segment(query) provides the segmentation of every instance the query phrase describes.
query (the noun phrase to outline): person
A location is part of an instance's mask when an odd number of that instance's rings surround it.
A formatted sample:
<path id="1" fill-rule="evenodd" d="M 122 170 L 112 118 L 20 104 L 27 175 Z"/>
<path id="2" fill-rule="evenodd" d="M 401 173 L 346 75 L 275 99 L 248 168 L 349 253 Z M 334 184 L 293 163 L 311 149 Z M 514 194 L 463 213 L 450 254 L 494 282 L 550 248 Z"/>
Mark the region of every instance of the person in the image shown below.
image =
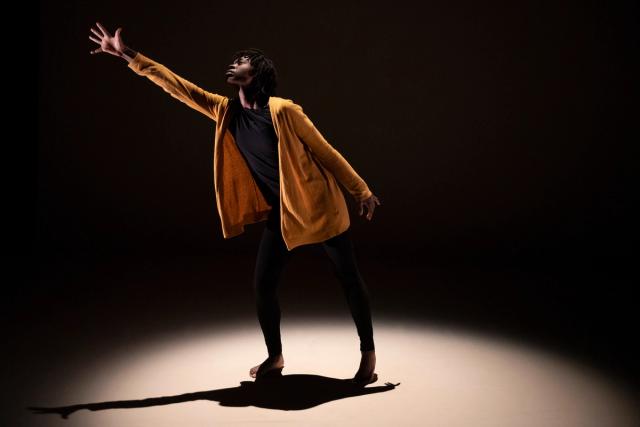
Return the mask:
<path id="1" fill-rule="evenodd" d="M 235 53 L 225 73 L 226 82 L 237 88 L 238 97 L 230 98 L 204 90 L 157 62 L 125 45 L 119 27 L 113 35 L 98 21 L 89 38 L 100 46 L 90 54 L 103 52 L 123 58 L 136 73 L 147 77 L 172 96 L 216 122 L 214 153 L 214 173 L 216 200 L 224 237 L 228 238 L 241 234 L 246 224 L 266 221 L 257 252 L 254 277 L 256 311 L 268 351 L 267 359 L 249 370 L 250 377 L 258 379 L 280 374 L 284 366 L 280 333 L 280 311 L 277 296 L 279 278 L 293 248 L 306 244 L 320 243 L 329 257 L 345 294 L 360 340 L 361 358 L 359 368 L 351 381 L 362 386 L 377 381 L 375 350 L 369 293 L 358 267 L 350 232 L 349 214 L 338 181 L 352 194 L 358 203 L 360 216 L 367 210 L 366 219 L 371 221 L 375 207 L 381 203 L 341 154 L 327 142 L 298 104 L 275 95 L 277 80 L 274 62 L 257 48 L 243 49 Z"/>

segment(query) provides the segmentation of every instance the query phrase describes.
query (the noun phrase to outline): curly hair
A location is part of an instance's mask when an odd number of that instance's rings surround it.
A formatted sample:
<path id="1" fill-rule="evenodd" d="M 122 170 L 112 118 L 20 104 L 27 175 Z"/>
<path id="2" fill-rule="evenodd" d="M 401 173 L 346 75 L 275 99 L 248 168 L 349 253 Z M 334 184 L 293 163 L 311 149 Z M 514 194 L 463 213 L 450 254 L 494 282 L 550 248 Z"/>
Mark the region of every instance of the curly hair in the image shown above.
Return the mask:
<path id="1" fill-rule="evenodd" d="M 234 62 L 242 57 L 248 57 L 252 68 L 251 74 L 253 78 L 249 88 L 251 91 L 255 91 L 259 104 L 266 104 L 270 96 L 276 96 L 277 78 L 277 73 L 273 62 L 262 50 L 255 48 L 247 48 L 236 51 L 232 57 L 232 62 Z"/>

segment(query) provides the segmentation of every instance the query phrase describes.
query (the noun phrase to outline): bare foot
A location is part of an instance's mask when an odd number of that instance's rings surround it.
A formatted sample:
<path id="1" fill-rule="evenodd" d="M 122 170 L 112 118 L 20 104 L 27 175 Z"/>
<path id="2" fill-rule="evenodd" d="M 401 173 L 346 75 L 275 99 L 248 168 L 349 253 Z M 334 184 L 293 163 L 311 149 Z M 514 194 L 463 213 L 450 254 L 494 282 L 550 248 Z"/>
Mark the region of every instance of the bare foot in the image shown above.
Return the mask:
<path id="1" fill-rule="evenodd" d="M 359 368 L 357 372 L 353 378 L 354 381 L 359 382 L 373 382 L 378 377 L 374 372 L 376 364 L 375 350 L 368 351 L 362 352 L 362 355 Z"/>
<path id="2" fill-rule="evenodd" d="M 269 357 L 259 365 L 255 366 L 250 369 L 250 377 L 255 378 L 262 376 L 268 372 L 277 369 L 284 367 L 284 359 L 282 354 L 273 357 Z"/>

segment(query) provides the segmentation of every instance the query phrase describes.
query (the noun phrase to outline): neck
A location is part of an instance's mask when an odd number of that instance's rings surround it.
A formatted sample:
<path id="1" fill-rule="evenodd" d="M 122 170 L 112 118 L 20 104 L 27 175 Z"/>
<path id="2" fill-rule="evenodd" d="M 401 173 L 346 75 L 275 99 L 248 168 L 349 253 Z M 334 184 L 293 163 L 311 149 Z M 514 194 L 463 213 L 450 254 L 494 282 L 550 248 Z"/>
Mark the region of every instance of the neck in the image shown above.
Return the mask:
<path id="1" fill-rule="evenodd" d="M 240 86 L 238 94 L 241 105 L 245 108 L 257 109 L 259 106 L 256 98 L 255 93 L 251 93 L 245 90 L 244 86 Z"/>

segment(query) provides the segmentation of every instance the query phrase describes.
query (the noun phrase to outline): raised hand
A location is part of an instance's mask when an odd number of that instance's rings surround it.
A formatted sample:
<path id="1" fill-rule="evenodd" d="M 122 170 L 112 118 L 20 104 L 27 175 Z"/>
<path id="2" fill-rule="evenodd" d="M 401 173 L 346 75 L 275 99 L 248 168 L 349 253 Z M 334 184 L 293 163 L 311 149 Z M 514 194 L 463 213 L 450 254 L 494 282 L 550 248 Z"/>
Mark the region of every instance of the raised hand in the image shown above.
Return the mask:
<path id="1" fill-rule="evenodd" d="M 90 52 L 90 54 L 94 54 L 104 52 L 117 56 L 122 57 L 125 52 L 126 47 L 120 35 L 122 28 L 118 27 L 113 37 L 99 22 L 96 22 L 99 31 L 93 28 L 90 30 L 98 37 L 89 36 L 89 39 L 100 45 L 100 47 Z"/>

